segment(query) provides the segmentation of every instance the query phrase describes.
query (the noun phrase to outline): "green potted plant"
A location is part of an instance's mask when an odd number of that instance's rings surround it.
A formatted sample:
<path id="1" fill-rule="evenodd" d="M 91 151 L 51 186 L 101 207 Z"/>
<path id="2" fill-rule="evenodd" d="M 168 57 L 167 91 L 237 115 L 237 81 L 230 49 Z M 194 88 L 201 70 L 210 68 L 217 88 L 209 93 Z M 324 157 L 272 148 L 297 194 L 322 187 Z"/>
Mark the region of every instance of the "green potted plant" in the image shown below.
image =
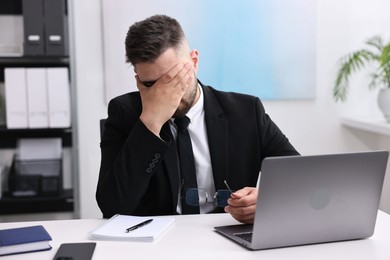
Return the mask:
<path id="1" fill-rule="evenodd" d="M 368 86 L 371 90 L 376 88 L 380 88 L 378 96 L 378 105 L 388 122 L 390 122 L 390 42 L 384 43 L 382 38 L 378 35 L 367 40 L 366 45 L 370 48 L 364 48 L 353 52 L 343 57 L 340 62 L 336 80 L 333 89 L 333 96 L 336 101 L 342 101 L 340 102 L 346 101 L 349 90 L 349 80 L 351 75 L 370 63 L 374 63 L 376 67 L 375 71 L 371 73 L 371 80 Z"/>

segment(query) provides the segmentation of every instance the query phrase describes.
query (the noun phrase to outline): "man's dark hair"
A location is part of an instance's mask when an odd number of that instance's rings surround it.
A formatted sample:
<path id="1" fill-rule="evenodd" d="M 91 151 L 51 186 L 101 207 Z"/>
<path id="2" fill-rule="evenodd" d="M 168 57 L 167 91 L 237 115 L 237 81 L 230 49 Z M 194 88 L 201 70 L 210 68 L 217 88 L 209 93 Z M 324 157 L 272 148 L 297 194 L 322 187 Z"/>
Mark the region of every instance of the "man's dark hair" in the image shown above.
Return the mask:
<path id="1" fill-rule="evenodd" d="M 133 65 L 145 62 L 153 62 L 165 51 L 170 48 L 177 49 L 185 38 L 185 36 L 182 28 L 178 21 L 165 15 L 155 15 L 142 21 L 134 23 L 129 29 L 125 40 L 126 54 L 126 62 L 129 62 Z"/>

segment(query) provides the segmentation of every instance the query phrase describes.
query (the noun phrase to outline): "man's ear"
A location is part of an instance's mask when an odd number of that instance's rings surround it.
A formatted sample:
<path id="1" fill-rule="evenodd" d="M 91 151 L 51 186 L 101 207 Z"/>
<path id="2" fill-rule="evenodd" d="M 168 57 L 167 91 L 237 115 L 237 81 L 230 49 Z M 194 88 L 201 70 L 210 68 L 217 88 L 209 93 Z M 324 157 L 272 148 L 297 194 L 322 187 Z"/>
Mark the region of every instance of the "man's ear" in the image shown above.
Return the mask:
<path id="1" fill-rule="evenodd" d="M 191 62 L 192 62 L 195 73 L 197 73 L 198 67 L 199 58 L 198 55 L 198 50 L 195 49 L 191 51 L 190 56 Z"/>

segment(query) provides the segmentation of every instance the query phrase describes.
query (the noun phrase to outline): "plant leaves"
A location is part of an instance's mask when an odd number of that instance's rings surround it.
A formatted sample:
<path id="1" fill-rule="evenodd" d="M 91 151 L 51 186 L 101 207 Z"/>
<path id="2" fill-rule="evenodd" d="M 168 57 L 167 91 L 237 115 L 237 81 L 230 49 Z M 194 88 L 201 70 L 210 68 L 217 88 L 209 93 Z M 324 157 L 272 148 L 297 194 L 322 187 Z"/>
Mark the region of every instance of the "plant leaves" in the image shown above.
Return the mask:
<path id="1" fill-rule="evenodd" d="M 373 47 L 376 52 L 366 49 L 362 49 L 353 52 L 343 57 L 339 62 L 339 68 L 337 72 L 337 76 L 333 88 L 333 96 L 336 101 L 345 101 L 349 90 L 349 80 L 352 74 L 361 69 L 370 62 L 374 62 L 378 64 L 376 71 L 370 74 L 371 78 L 369 85 L 369 89 L 373 89 L 382 84 L 390 89 L 390 42 L 385 45 L 381 36 L 374 36 L 367 40 L 366 43 L 369 47 Z"/>

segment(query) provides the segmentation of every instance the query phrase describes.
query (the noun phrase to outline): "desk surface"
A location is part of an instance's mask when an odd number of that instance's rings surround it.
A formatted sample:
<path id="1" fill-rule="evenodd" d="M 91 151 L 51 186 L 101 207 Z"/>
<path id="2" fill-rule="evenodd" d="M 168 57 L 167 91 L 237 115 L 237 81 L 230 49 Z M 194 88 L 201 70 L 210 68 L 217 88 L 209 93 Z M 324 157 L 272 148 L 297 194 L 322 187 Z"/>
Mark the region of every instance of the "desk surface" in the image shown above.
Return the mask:
<path id="1" fill-rule="evenodd" d="M 367 239 L 312 245 L 256 251 L 250 251 L 233 242 L 213 231 L 213 226 L 234 224 L 238 223 L 228 214 L 217 214 L 195 215 L 175 216 L 175 223 L 159 238 L 153 242 L 97 241 L 96 249 L 92 260 L 123 259 L 194 259 L 198 260 L 209 259 L 220 259 L 224 260 L 233 259 L 268 259 L 298 259 L 302 260 L 309 259 L 327 259 L 351 259 L 356 260 L 390 259 L 389 247 L 390 243 L 390 215 L 379 211 L 374 235 Z M 4 223 L 0 224 L 0 229 L 18 227 L 39 224 L 43 225 L 51 235 L 53 239 L 50 243 L 54 249 L 48 251 L 30 253 L 1 257 L 1 260 L 28 259 L 52 260 L 61 243 L 90 242 L 87 237 L 88 232 L 106 220 L 100 219 L 82 219 L 78 220 L 64 220 Z"/>

